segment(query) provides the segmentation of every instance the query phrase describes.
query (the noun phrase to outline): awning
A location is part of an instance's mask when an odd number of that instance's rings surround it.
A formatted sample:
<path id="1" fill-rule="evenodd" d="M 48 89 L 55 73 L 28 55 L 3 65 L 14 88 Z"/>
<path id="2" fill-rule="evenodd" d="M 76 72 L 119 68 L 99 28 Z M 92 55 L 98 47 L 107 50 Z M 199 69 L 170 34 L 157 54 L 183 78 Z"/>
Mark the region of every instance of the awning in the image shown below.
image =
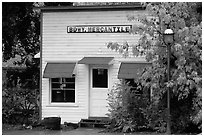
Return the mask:
<path id="1" fill-rule="evenodd" d="M 113 57 L 85 57 L 79 61 L 78 64 L 110 64 L 110 63 L 113 59 Z"/>
<path id="2" fill-rule="evenodd" d="M 46 68 L 45 68 L 43 77 L 46 78 L 53 78 L 68 77 L 72 77 L 73 73 L 76 63 L 47 63 Z"/>
<path id="3" fill-rule="evenodd" d="M 147 67 L 151 66 L 151 63 L 139 63 L 141 62 L 135 63 L 128 63 L 122 62 L 119 69 L 118 76 L 119 79 L 130 79 L 137 78 L 138 76 L 145 67 Z"/>

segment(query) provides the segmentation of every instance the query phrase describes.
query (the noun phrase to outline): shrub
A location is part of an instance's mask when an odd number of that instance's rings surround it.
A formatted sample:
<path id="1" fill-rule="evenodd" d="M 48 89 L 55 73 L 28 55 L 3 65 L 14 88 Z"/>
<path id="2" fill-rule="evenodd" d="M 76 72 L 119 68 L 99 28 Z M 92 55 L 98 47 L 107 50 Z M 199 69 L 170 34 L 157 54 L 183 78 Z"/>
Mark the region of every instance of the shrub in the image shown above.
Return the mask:
<path id="1" fill-rule="evenodd" d="M 199 128 L 202 123 L 196 122 L 198 123 L 194 123 L 192 119 L 192 116 L 194 111 L 192 107 L 193 103 L 192 104 L 194 97 L 195 99 L 195 92 L 194 94 L 192 90 L 188 97 L 182 99 L 178 99 L 178 96 L 174 95 L 171 95 L 170 113 L 171 115 L 171 132 L 174 133 L 200 133 L 201 131 L 201 129 Z M 167 124 L 166 125 L 167 117 L 167 98 L 166 91 L 158 100 L 158 98 L 154 100 L 154 99 L 152 96 L 151 103 L 146 107 L 148 108 L 143 109 L 143 114 L 145 114 L 146 118 L 147 119 L 148 119 L 149 126 L 150 128 L 159 132 L 166 132 L 166 128 Z M 202 117 L 198 116 L 198 117 L 202 119 Z"/>
<path id="2" fill-rule="evenodd" d="M 122 81 L 120 82 L 115 84 L 112 89 L 108 95 L 109 109 L 110 107 L 109 111 L 110 113 L 108 115 L 113 122 L 112 123 L 108 128 L 112 131 L 132 132 L 138 130 L 142 128 L 147 127 L 147 119 L 146 119 L 144 114 L 143 113 L 143 109 L 148 105 L 149 99 L 148 97 L 147 99 L 147 95 L 145 92 L 141 95 L 137 95 L 137 92 L 132 90 L 131 91 L 131 86 L 127 85 L 129 84 L 124 81 Z"/>
<path id="3" fill-rule="evenodd" d="M 2 117 L 3 123 L 18 124 L 16 123 L 25 124 L 23 123 L 28 124 L 33 123 L 36 119 L 36 115 L 38 115 L 38 109 L 39 111 L 38 104 L 38 90 L 30 89 L 26 89 L 15 87 L 17 88 L 5 88 L 4 86 L 2 96 Z M 34 117 L 35 116 L 34 120 L 32 117 Z"/>
<path id="4" fill-rule="evenodd" d="M 167 96 L 166 91 L 162 93 L 159 99 L 157 96 L 153 96 L 149 100 L 149 93 L 143 87 L 143 94 L 137 95 L 135 91 L 132 91 L 130 86 L 124 81 L 119 81 L 121 82 L 115 84 L 110 92 L 108 96 L 109 108 L 109 113 L 108 115 L 112 121 L 112 124 L 108 128 L 110 131 L 129 132 L 137 131 L 141 129 L 150 129 L 154 131 L 161 132 L 166 132 L 167 122 L 166 124 L 167 118 Z M 171 133 L 201 133 L 200 125 L 203 124 L 199 122 L 202 118 L 201 116 L 193 117 L 193 113 L 197 111 L 192 109 L 193 102 L 195 97 L 194 91 L 191 91 L 188 97 L 178 100 L 178 96 L 171 94 L 171 105 L 170 109 L 171 117 Z M 202 113 L 201 110 L 199 114 L 203 114 Z"/>
<path id="5" fill-rule="evenodd" d="M 148 106 L 142 110 L 144 111 L 143 112 L 146 118 L 147 120 L 148 118 L 148 127 L 154 131 L 160 132 L 164 132 L 166 131 L 166 127 L 167 123 L 166 125 L 167 111 L 166 106 L 164 102 L 165 99 L 166 101 L 166 98 L 162 98 L 161 100 L 157 98 L 152 97 L 150 102 Z"/>
<path id="6" fill-rule="evenodd" d="M 3 72 L 4 74 L 2 86 L 2 119 L 3 123 L 18 124 L 24 124 L 37 123 L 39 119 L 39 100 L 38 102 L 39 96 L 39 84 L 38 86 L 39 80 L 39 70 L 36 66 L 31 68 L 29 67 L 25 69 L 5 69 Z"/>

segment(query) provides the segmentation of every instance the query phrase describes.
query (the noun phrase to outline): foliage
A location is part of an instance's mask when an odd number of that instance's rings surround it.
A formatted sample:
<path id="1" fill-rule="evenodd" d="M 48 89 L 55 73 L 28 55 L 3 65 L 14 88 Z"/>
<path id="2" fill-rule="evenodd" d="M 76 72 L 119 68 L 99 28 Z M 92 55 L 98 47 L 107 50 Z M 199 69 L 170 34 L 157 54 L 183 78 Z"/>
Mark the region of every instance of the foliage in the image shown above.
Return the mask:
<path id="1" fill-rule="evenodd" d="M 26 79 L 24 78 L 26 77 L 29 79 L 33 79 L 33 77 L 36 82 L 39 80 L 39 60 L 35 59 L 34 60 L 34 55 L 38 53 L 40 49 L 40 10 L 35 7 L 52 6 L 57 6 L 72 5 L 72 3 L 68 2 L 3 2 L 2 5 L 2 32 L 3 58 L 3 62 L 7 65 L 12 63 L 15 64 L 11 67 L 21 67 L 19 66 L 27 67 L 23 74 L 19 76 L 19 72 L 18 74 L 13 73 L 9 74 L 10 72 L 6 75 L 12 79 L 13 76 L 18 77 L 20 77 L 21 81 Z"/>
<path id="2" fill-rule="evenodd" d="M 2 29 L 3 37 L 2 35 L 3 51 L 3 59 L 6 60 L 10 59 L 11 57 L 15 57 L 16 54 L 23 56 L 24 61 L 28 54 L 36 54 L 38 51 L 35 50 L 39 49 L 39 38 L 40 30 L 39 13 L 35 12 L 33 9 L 33 3 L 29 2 L 18 2 L 14 3 L 8 2 L 3 2 L 2 5 Z"/>
<path id="3" fill-rule="evenodd" d="M 147 126 L 147 118 L 146 120 L 143 113 L 143 109 L 146 108 L 147 105 L 149 101 L 146 94 L 145 93 L 141 95 L 136 95 L 137 92 L 135 91 L 131 91 L 131 86 L 127 85 L 129 84 L 124 82 L 126 81 L 122 81 L 120 82 L 115 84 L 108 95 L 109 112 L 110 112 L 108 115 L 113 122 L 112 123 L 109 128 L 112 132 L 113 131 L 132 132 L 138 130 Z"/>
<path id="4" fill-rule="evenodd" d="M 35 122 L 39 119 L 31 118 L 35 115 L 39 115 L 38 112 L 38 100 L 39 91 L 37 90 L 26 89 L 18 88 L 5 88 L 3 89 L 2 102 L 2 117 L 3 123 L 17 124 L 18 123 L 25 124 L 29 124 Z"/>
<path id="5" fill-rule="evenodd" d="M 39 71 L 37 68 L 33 67 L 32 68 L 22 69 L 22 70 L 18 68 L 14 69 L 7 69 L 2 71 L 6 74 L 3 80 L 2 101 L 2 113 L 3 123 L 21 124 L 25 123 L 28 124 L 32 124 L 38 122 L 39 118 L 39 89 L 38 91 L 39 85 Z"/>
<path id="6" fill-rule="evenodd" d="M 40 49 L 40 11 L 35 7 L 52 6 L 62 6 L 66 5 L 70 6 L 73 4 L 70 2 L 3 2 L 2 5 L 2 33 L 3 57 L 3 61 L 5 61 L 11 58 L 15 57 L 15 55 L 20 55 L 22 59 L 22 61 L 18 63 L 22 64 L 25 64 L 29 66 L 33 64 L 29 62 L 31 61 L 32 62 L 34 55 L 38 53 Z"/>
<path id="7" fill-rule="evenodd" d="M 133 45 L 129 45 L 128 43 L 120 45 L 121 44 L 109 42 L 108 47 L 113 50 L 118 49 L 122 49 L 122 54 L 124 50 L 129 52 L 128 48 L 132 47 L 132 51 L 135 56 L 145 56 L 147 61 L 151 61 L 153 65 L 138 79 L 143 85 L 151 88 L 154 102 L 151 103 L 150 108 L 151 111 L 156 111 L 155 116 L 161 111 L 163 114 L 153 121 L 158 121 L 160 118 L 160 123 L 164 123 L 165 113 L 166 101 L 163 101 L 168 87 L 171 87 L 171 110 L 172 126 L 173 132 L 179 132 L 184 130 L 192 122 L 201 128 L 202 118 L 201 114 L 202 102 L 202 53 L 202 26 L 201 22 L 202 8 L 202 3 L 170 2 L 161 3 L 159 2 L 155 3 L 144 3 L 149 16 L 142 15 L 138 17 L 129 15 L 127 19 L 133 22 L 139 19 L 142 25 L 134 25 L 131 33 L 140 35 L 139 41 Z M 170 64 L 171 70 L 170 69 L 171 81 L 167 81 L 167 55 L 165 44 L 163 41 L 163 31 L 169 27 L 174 31 L 174 44 L 171 45 L 171 60 Z M 179 118 L 182 124 L 177 124 Z M 150 115 L 149 120 L 151 121 L 153 116 Z M 177 130 L 175 126 L 179 126 Z M 160 108 L 159 106 L 165 106 Z M 183 110 L 183 113 L 179 113 Z M 160 127 L 164 127 L 161 124 Z"/>
<path id="8" fill-rule="evenodd" d="M 69 2 L 56 2 L 52 3 L 44 2 L 2 2 L 2 41 L 3 61 L 7 66 L 9 62 L 15 64 L 11 67 L 15 68 L 11 70 L 5 65 L 6 72 L 3 70 L 4 77 L 3 82 L 3 109 L 2 107 L 3 122 L 15 123 L 22 122 L 34 122 L 39 119 L 38 105 L 36 104 L 39 94 L 39 76 L 39 60 L 34 59 L 34 55 L 38 53 L 40 49 L 40 10 L 34 7 L 51 6 L 73 5 Z M 19 71 L 23 65 L 23 71 Z M 18 59 L 15 58 L 18 57 Z"/>

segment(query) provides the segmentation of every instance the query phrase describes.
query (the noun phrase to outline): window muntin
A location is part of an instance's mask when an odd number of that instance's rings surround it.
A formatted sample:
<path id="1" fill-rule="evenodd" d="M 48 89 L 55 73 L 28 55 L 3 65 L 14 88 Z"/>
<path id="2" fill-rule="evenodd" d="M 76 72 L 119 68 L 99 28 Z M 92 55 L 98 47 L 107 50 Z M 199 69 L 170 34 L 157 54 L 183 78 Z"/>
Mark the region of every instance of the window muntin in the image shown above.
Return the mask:
<path id="1" fill-rule="evenodd" d="M 108 69 L 98 68 L 97 69 L 93 69 L 92 72 L 92 87 L 95 88 L 108 88 Z"/>
<path id="2" fill-rule="evenodd" d="M 72 78 L 52 78 L 51 81 L 51 102 L 53 103 L 57 102 L 68 103 L 75 103 L 75 77 L 70 77 Z"/>

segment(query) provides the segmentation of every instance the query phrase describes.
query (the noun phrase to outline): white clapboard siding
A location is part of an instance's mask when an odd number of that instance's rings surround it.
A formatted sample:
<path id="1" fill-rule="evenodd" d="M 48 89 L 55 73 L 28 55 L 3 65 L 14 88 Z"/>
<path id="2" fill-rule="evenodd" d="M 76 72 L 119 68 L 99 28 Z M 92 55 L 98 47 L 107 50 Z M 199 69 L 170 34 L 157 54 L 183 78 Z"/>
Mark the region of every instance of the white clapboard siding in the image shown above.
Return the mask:
<path id="1" fill-rule="evenodd" d="M 128 21 L 127 18 L 128 15 L 138 15 L 145 14 L 144 11 L 127 11 L 109 11 L 69 12 L 47 12 L 43 13 L 42 28 L 42 76 L 47 62 L 68 61 L 78 61 L 85 56 L 114 56 L 114 64 L 110 66 L 110 82 L 111 86 L 118 81 L 117 76 L 120 65 L 119 60 L 123 59 L 122 55 L 118 53 L 107 48 L 107 42 L 117 42 L 122 43 L 127 41 L 128 43 L 133 44 L 138 42 L 139 36 L 126 33 L 67 33 L 67 26 L 72 25 L 132 25 L 132 22 Z M 89 69 L 88 65 L 78 64 L 76 74 L 76 96 L 77 101 L 74 106 L 59 105 L 55 104 L 55 105 L 50 104 L 50 82 L 48 78 L 42 78 L 42 118 L 54 115 L 60 116 L 62 119 L 62 123 L 66 121 L 75 123 L 80 121 L 80 119 L 84 118 L 88 118 L 89 114 Z M 132 55 L 130 56 L 135 59 Z"/>

